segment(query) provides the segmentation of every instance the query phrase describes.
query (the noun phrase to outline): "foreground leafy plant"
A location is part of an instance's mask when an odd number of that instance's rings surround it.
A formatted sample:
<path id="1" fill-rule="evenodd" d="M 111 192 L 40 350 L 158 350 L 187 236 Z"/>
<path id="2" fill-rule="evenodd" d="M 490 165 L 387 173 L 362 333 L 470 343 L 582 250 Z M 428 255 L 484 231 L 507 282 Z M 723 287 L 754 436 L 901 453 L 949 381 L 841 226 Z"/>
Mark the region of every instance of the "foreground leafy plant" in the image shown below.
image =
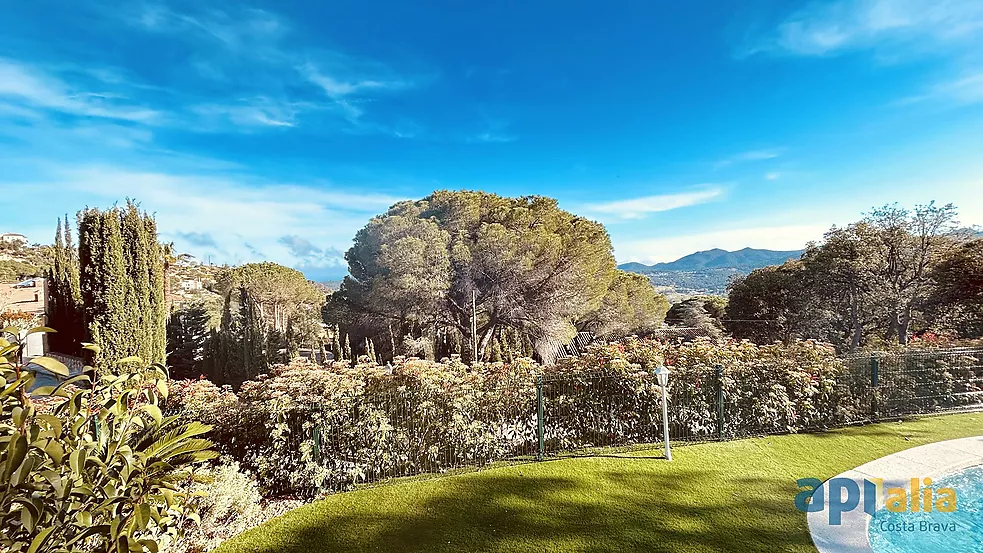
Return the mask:
<path id="1" fill-rule="evenodd" d="M 160 543 L 176 536 L 183 520 L 197 517 L 186 510 L 187 496 L 179 491 L 179 483 L 188 479 L 193 465 L 215 457 L 209 441 L 199 437 L 211 428 L 198 422 L 180 423 L 173 417 L 163 417 L 160 405 L 168 396 L 166 373 L 159 364 L 146 368 L 138 357 L 120 360 L 121 374 L 106 374 L 92 384 L 88 375 L 97 371 L 87 366 L 84 374 L 69 378 L 69 371 L 61 362 L 49 357 L 36 357 L 27 364 L 20 362 L 26 335 L 53 330 L 39 326 L 26 332 L 10 326 L 0 332 L 0 487 L 0 550 L 31 553 L 89 551 L 158 551 Z M 39 388 L 28 393 L 40 368 L 66 379 L 59 386 Z"/>

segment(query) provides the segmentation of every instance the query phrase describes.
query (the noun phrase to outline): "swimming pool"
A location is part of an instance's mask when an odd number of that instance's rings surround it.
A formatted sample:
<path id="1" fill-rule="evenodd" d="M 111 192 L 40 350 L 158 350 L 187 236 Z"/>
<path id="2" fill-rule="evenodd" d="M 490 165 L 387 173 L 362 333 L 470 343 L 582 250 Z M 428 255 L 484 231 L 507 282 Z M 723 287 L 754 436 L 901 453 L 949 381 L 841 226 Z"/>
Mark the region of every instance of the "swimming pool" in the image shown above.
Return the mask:
<path id="1" fill-rule="evenodd" d="M 983 466 L 978 466 L 937 479 L 931 486 L 937 490 L 947 486 L 956 490 L 958 499 L 956 512 L 912 512 L 894 513 L 882 508 L 870 520 L 868 531 L 870 548 L 877 553 L 983 553 Z"/>

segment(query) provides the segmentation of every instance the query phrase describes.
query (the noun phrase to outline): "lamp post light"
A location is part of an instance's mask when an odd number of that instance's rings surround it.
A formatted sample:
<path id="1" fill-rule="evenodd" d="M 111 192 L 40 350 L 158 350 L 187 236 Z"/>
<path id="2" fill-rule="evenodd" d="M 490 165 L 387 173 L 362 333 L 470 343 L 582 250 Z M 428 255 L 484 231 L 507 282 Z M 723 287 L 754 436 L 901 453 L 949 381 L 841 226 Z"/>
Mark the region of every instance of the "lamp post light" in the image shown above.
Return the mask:
<path id="1" fill-rule="evenodd" d="M 672 461 L 672 454 L 670 446 L 668 413 L 667 398 L 667 388 L 670 371 L 664 365 L 660 365 L 655 371 L 655 375 L 657 380 L 658 385 L 662 388 L 662 399 L 663 429 L 665 445 L 665 455 L 668 461 Z"/>

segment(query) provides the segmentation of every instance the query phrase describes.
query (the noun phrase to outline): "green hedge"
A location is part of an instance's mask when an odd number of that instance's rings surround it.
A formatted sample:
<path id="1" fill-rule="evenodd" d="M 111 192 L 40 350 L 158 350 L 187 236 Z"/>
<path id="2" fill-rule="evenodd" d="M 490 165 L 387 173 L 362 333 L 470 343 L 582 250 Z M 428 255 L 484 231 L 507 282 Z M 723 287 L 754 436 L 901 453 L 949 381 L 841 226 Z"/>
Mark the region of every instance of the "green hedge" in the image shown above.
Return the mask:
<path id="1" fill-rule="evenodd" d="M 538 453 L 536 381 L 543 381 L 546 454 L 589 447 L 653 442 L 661 439 L 660 391 L 651 372 L 663 362 L 671 368 L 670 419 L 674 439 L 713 439 L 719 436 L 716 365 L 723 367 L 725 437 L 801 430 L 834 425 L 844 410 L 833 380 L 843 367 L 830 348 L 811 342 L 769 347 L 739 341 L 721 345 L 703 342 L 674 346 L 632 339 L 620 344 L 593 347 L 587 354 L 546 369 L 525 358 L 512 364 L 485 364 L 471 368 L 454 359 L 438 362 L 398 359 L 390 368 L 364 362 L 352 367 L 345 361 L 321 368 L 301 361 L 275 368 L 269 375 L 244 384 L 237 394 L 202 380 L 175 383 L 170 409 L 215 426 L 213 438 L 224 450 L 255 470 L 268 493 L 291 493 L 346 489 L 358 483 L 484 464 Z"/>

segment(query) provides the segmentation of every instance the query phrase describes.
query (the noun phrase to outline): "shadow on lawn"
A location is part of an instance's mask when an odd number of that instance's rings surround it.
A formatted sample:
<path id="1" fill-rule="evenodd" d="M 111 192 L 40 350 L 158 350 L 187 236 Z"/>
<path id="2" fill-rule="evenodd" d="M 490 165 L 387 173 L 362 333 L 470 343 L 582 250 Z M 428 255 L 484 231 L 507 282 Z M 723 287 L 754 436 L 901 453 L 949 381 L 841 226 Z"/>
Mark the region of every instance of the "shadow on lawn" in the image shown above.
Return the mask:
<path id="1" fill-rule="evenodd" d="M 768 552 L 813 550 L 803 517 L 793 509 L 787 477 L 741 480 L 742 487 L 713 488 L 714 480 L 707 472 L 675 471 L 663 474 L 617 470 L 584 479 L 483 473 L 474 477 L 449 480 L 426 497 L 408 499 L 405 510 L 363 505 L 333 513 L 328 503 L 315 510 L 308 507 L 267 525 L 264 544 L 259 544 L 252 532 L 228 544 L 228 551 L 290 552 L 583 551 L 672 551 Z M 706 497 L 698 490 L 707 490 L 711 497 Z"/>

